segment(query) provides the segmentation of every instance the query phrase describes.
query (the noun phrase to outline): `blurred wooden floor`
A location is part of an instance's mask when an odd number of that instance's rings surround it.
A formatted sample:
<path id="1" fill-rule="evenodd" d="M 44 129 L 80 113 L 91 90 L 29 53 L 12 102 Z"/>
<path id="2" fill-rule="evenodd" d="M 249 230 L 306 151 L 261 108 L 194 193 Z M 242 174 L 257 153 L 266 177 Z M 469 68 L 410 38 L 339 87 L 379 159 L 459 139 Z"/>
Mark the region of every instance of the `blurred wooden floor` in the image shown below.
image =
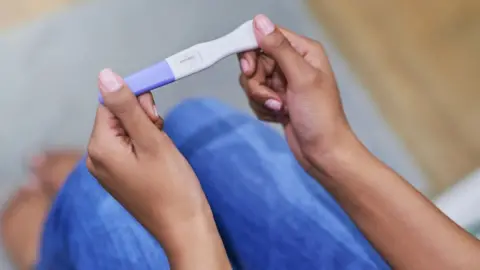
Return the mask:
<path id="1" fill-rule="evenodd" d="M 44 13 L 57 10 L 69 4 L 71 4 L 81 1 L 79 0 L 0 0 L 0 30 L 23 23 L 24 23 L 43 15 Z"/>
<path id="2" fill-rule="evenodd" d="M 480 0 L 394 0 L 390 1 L 374 0 L 357 1 L 353 0 L 309 0 L 312 10 L 345 55 L 382 110 L 384 116 L 404 141 L 432 182 L 437 192 L 442 190 L 480 166 Z"/>

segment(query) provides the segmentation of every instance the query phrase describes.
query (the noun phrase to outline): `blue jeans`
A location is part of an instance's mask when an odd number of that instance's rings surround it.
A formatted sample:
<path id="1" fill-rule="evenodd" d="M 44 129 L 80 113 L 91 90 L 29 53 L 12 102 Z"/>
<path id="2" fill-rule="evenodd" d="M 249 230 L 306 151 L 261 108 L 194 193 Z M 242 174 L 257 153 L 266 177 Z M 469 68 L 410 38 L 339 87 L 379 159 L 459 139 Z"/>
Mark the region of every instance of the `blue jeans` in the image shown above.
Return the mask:
<path id="1" fill-rule="evenodd" d="M 300 269 L 389 269 L 389 267 L 360 232 L 332 197 L 297 164 L 284 139 L 267 125 L 212 99 L 196 99 L 186 101 L 176 107 L 165 119 L 165 130 L 190 163 L 199 179 L 213 211 L 215 219 L 234 269 Z M 168 261 L 159 243 L 116 201 L 101 187 L 87 169 L 83 159 L 68 178 L 54 203 L 45 225 L 37 269 L 124 270 L 169 269 Z"/>

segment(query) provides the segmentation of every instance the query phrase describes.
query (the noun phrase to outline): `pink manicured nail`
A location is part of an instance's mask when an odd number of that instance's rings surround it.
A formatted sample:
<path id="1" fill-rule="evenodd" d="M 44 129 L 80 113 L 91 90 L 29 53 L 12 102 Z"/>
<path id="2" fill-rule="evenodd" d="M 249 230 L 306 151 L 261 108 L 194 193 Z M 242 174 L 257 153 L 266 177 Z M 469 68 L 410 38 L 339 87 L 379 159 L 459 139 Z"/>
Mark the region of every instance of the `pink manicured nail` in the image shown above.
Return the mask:
<path id="1" fill-rule="evenodd" d="M 154 116 L 158 117 L 159 115 L 157 110 L 156 105 L 153 105 L 153 110 Z"/>
<path id="2" fill-rule="evenodd" d="M 275 26 L 270 19 L 266 16 L 262 14 L 255 17 L 255 25 L 256 27 L 262 34 L 267 35 L 271 34 L 275 29 Z"/>
<path id="3" fill-rule="evenodd" d="M 242 58 L 241 58 L 240 62 L 241 66 L 243 72 L 246 73 L 250 70 L 250 65 L 248 61 L 246 59 Z"/>
<path id="4" fill-rule="evenodd" d="M 264 105 L 271 110 L 279 112 L 282 108 L 282 103 L 278 101 L 273 99 L 270 99 L 266 101 Z"/>
<path id="5" fill-rule="evenodd" d="M 105 69 L 101 71 L 99 76 L 100 86 L 104 92 L 114 92 L 120 90 L 123 86 L 123 81 L 120 76 L 116 74 L 110 69 Z"/>

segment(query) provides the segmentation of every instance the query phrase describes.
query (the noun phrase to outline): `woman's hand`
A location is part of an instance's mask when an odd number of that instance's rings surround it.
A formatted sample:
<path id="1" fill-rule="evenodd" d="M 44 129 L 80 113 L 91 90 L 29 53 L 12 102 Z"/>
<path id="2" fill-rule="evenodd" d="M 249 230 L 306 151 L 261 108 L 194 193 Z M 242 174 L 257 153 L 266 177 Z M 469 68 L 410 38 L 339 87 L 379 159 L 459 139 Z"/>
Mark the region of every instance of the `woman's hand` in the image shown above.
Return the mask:
<path id="1" fill-rule="evenodd" d="M 480 264 L 480 242 L 471 235 L 463 230 L 445 216 L 427 199 L 388 167 L 377 159 L 359 142 L 348 125 L 341 103 L 332 69 L 320 44 L 312 40 L 297 35 L 273 25 L 265 16 L 261 15 L 255 18 L 255 32 L 262 51 L 248 52 L 239 56 L 242 69 L 241 83 L 249 98 L 251 106 L 260 119 L 282 123 L 285 128 L 286 137 L 292 150 L 300 162 L 336 199 L 368 239 L 377 249 L 394 269 L 477 269 Z"/>
<path id="2" fill-rule="evenodd" d="M 316 41 L 300 36 L 285 29 L 275 26 L 265 15 L 259 15 L 254 19 L 255 33 L 261 50 L 247 52 L 239 55 L 242 71 L 240 82 L 248 97 L 252 108 L 259 118 L 266 121 L 283 123 L 287 140 L 294 154 L 307 171 L 311 171 L 313 164 L 313 159 L 317 159 L 320 155 L 327 155 L 343 144 L 346 139 L 351 139 L 353 135 L 347 122 L 342 106 L 334 75 L 326 55 L 321 45 Z"/>
<path id="3" fill-rule="evenodd" d="M 161 129 L 163 122 L 157 113 L 151 94 L 142 95 L 138 100 L 128 88 L 121 77 L 108 70 L 103 70 L 99 77 L 99 87 L 105 103 L 98 107 L 95 123 L 88 148 L 87 166 L 105 189 L 114 197 L 141 223 L 157 238 L 166 252 L 173 269 L 192 269 L 202 265 L 201 269 L 224 269 L 230 267 L 209 206 L 198 180 L 191 167 L 169 138 Z"/>

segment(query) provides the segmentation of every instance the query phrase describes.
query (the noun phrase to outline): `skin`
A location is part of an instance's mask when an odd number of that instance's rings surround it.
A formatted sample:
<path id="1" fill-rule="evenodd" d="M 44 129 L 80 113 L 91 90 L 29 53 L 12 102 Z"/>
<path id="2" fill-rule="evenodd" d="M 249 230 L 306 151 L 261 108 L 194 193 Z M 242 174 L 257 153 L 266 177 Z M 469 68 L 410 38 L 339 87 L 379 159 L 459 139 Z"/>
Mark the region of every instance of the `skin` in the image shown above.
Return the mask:
<path id="1" fill-rule="evenodd" d="M 1 240 L 6 252 L 16 269 L 23 270 L 34 269 L 36 263 L 38 258 L 38 253 L 43 226 L 46 216 L 57 193 L 66 178 L 74 168 L 83 155 L 82 151 L 66 150 L 53 150 L 34 157 L 30 163 L 30 177 L 28 183 L 21 187 L 16 193 L 6 204 L 1 214 Z"/>
<path id="2" fill-rule="evenodd" d="M 316 41 L 300 36 L 280 27 L 271 30 L 265 26 L 267 18 L 261 15 L 255 18 L 256 35 L 263 52 L 255 51 L 239 55 L 240 63 L 243 71 L 240 77 L 240 82 L 250 100 L 252 108 L 260 119 L 281 123 L 291 149 L 304 168 L 333 195 L 369 240 L 394 269 L 477 269 L 480 264 L 480 242 L 458 226 L 396 173 L 376 158 L 365 148 L 352 131 L 344 114 L 334 76 L 326 55 L 321 45 Z M 267 100 L 279 101 L 282 107 L 269 109 Z"/>
<path id="3" fill-rule="evenodd" d="M 106 69 L 99 76 L 99 87 L 105 103 L 98 107 L 94 126 L 88 148 L 87 167 L 109 193 L 114 197 L 159 241 L 165 251 L 172 269 L 231 269 L 223 244 L 217 230 L 211 210 L 197 178 L 189 164 L 181 154 L 170 139 L 161 129 L 163 121 L 156 113 L 151 95 L 146 96 L 144 103 L 138 101 L 121 77 Z"/>
<path id="4" fill-rule="evenodd" d="M 369 240 L 394 269 L 477 269 L 480 264 L 480 245 L 479 241 L 452 222 L 429 201 L 397 174 L 376 158 L 364 147 L 352 131 L 344 114 L 334 75 L 322 46 L 317 42 L 275 26 L 263 14 L 255 17 L 255 34 L 262 50 L 249 52 L 239 55 L 242 72 L 240 80 L 253 110 L 260 119 L 282 124 L 291 150 L 302 166 L 333 195 Z M 103 71 L 99 85 L 105 104 L 99 106 L 88 149 L 87 167 L 108 191 L 149 230 L 164 248 L 173 269 L 231 269 L 206 198 L 191 167 L 161 128 L 163 122 L 156 112 L 151 94 L 136 98 L 118 75 Z M 2 219 L 3 235 L 20 235 L 26 231 L 15 233 L 17 215 L 23 213 L 29 217 L 36 213 L 45 213 L 58 184 L 42 190 L 42 195 L 33 203 L 42 209 L 31 212 L 19 211 L 20 199 L 14 198 Z M 19 255 L 23 252 L 14 250 L 18 239 L 11 238 L 10 253 Z M 20 261 L 34 260 L 34 252 L 29 256 L 11 256 Z M 40 230 L 33 228 L 31 238 L 38 236 Z M 44 216 L 38 215 L 39 225 Z M 104 79 L 109 73 L 113 78 Z M 39 166 L 46 169 L 52 166 Z"/>

